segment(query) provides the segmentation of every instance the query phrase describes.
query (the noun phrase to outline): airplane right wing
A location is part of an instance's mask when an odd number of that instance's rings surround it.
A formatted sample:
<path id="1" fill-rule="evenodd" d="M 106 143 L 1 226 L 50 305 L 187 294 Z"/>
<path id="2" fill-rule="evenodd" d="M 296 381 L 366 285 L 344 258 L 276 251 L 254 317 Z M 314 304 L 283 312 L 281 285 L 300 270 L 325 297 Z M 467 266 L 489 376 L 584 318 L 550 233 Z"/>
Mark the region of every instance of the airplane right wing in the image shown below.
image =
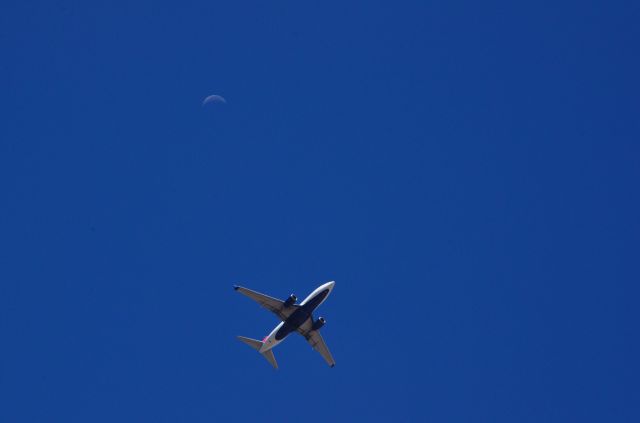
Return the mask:
<path id="1" fill-rule="evenodd" d="M 282 321 L 286 320 L 299 305 L 293 305 L 286 307 L 284 305 L 284 301 L 272 297 L 240 286 L 234 286 L 235 290 L 252 299 L 258 303 L 263 307 L 277 315 Z"/>
<path id="2" fill-rule="evenodd" d="M 312 330 L 311 328 L 314 321 L 310 318 L 302 325 L 299 327 L 298 331 L 316 351 L 318 351 L 330 367 L 335 367 L 335 361 L 332 356 L 326 344 L 319 331 L 320 330 Z"/>

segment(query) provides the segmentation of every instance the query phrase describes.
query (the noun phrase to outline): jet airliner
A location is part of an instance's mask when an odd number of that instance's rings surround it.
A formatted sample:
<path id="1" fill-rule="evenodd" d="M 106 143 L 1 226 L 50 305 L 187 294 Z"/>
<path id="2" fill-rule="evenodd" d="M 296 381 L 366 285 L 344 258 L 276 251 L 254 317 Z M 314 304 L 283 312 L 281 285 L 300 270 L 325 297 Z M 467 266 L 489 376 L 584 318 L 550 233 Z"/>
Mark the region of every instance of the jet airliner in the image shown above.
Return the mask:
<path id="1" fill-rule="evenodd" d="M 315 321 L 311 313 L 324 302 L 334 287 L 335 282 L 331 281 L 320 286 L 299 304 L 295 304 L 298 298 L 292 294 L 284 301 L 260 293 L 240 286 L 234 286 L 235 290 L 259 303 L 263 307 L 276 314 L 281 321 L 262 341 L 239 336 L 238 339 L 255 349 L 266 358 L 274 368 L 278 368 L 272 349 L 286 338 L 291 332 L 297 332 L 302 335 L 313 348 L 320 353 L 330 367 L 334 367 L 335 362 L 319 331 L 326 321 L 322 316 Z"/>

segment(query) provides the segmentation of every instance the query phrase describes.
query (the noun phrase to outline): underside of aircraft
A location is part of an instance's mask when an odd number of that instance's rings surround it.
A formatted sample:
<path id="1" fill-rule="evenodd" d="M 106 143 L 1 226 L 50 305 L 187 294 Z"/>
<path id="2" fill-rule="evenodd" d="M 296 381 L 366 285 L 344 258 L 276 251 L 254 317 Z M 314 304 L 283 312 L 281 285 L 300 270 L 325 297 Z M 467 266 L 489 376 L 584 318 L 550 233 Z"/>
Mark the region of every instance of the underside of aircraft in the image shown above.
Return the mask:
<path id="1" fill-rule="evenodd" d="M 277 370 L 278 365 L 272 350 L 277 345 L 281 342 L 291 333 L 296 332 L 303 336 L 312 347 L 320 353 L 330 367 L 334 367 L 335 361 L 319 331 L 326 321 L 323 317 L 314 320 L 312 313 L 326 299 L 336 283 L 332 281 L 322 285 L 315 290 L 304 300 L 300 304 L 296 304 L 297 297 L 293 294 L 284 301 L 240 286 L 234 286 L 235 290 L 257 302 L 263 307 L 275 314 L 282 321 L 272 331 L 269 335 L 265 336 L 262 341 L 240 336 L 237 338 L 258 351 Z"/>

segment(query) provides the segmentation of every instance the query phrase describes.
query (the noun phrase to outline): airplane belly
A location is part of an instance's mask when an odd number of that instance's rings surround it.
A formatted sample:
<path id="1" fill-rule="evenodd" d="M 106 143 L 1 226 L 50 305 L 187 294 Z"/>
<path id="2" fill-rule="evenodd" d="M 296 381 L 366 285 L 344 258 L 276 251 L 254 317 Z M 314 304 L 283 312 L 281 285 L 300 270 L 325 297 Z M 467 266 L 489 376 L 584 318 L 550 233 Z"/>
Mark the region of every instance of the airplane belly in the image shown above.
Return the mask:
<path id="1" fill-rule="evenodd" d="M 269 350 L 273 348 L 281 342 L 283 341 L 281 340 L 277 340 L 273 337 L 265 337 L 262 348 L 261 347 L 260 352 L 263 352 Z"/>
<path id="2" fill-rule="evenodd" d="M 260 350 L 260 352 L 266 351 L 274 347 L 281 342 L 284 338 L 278 340 L 277 335 L 281 329 L 285 324 L 285 322 L 282 322 L 268 335 L 264 337 L 262 341 L 263 345 Z"/>

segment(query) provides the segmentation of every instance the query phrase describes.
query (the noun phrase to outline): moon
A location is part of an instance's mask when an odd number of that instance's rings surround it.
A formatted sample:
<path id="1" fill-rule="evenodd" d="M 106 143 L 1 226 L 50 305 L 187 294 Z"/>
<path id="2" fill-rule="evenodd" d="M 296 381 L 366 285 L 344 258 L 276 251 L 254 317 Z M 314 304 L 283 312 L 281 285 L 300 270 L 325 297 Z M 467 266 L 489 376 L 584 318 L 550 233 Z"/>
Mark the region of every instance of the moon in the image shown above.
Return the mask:
<path id="1" fill-rule="evenodd" d="M 225 98 L 219 95 L 214 94 L 208 96 L 203 100 L 202 105 L 202 106 L 206 106 L 206 105 L 211 103 L 226 104 L 226 102 Z"/>

